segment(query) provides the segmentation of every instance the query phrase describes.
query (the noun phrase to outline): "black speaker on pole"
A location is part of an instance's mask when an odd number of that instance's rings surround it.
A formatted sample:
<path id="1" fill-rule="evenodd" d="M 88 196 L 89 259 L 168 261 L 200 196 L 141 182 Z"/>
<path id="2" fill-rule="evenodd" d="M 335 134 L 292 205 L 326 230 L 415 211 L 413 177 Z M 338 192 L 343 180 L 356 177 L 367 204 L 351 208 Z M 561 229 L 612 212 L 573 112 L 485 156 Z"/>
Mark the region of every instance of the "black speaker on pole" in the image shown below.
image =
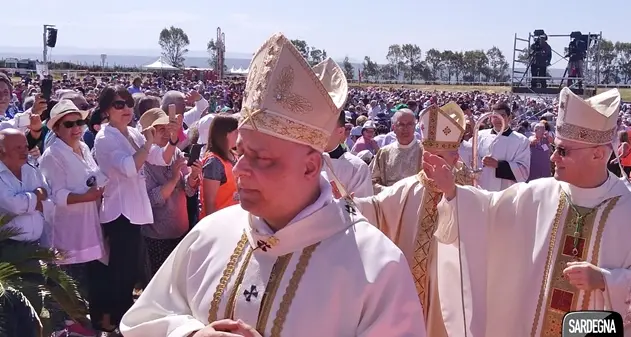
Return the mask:
<path id="1" fill-rule="evenodd" d="M 47 36 L 47 40 L 46 45 L 51 48 L 54 48 L 56 44 L 57 38 L 57 29 L 53 28 L 47 28 L 47 32 L 48 32 Z"/>

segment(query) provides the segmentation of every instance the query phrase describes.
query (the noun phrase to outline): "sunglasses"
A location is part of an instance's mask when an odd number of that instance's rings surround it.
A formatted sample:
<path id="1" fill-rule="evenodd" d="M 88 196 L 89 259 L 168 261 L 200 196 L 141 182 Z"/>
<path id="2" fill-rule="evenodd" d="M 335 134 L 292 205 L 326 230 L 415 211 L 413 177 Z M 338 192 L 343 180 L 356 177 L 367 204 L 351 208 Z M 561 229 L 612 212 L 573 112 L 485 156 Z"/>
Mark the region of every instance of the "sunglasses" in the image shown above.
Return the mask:
<path id="1" fill-rule="evenodd" d="M 83 126 L 87 125 L 87 121 L 82 119 L 74 121 L 65 121 L 61 123 L 64 127 L 69 129 L 74 127 L 75 125 L 79 127 L 83 127 Z"/>
<path id="2" fill-rule="evenodd" d="M 132 102 L 131 106 L 128 102 L 120 100 L 116 100 L 118 101 L 114 101 L 111 106 L 115 109 L 118 110 L 122 110 L 126 106 L 130 108 L 133 108 L 134 106 Z"/>
<path id="3" fill-rule="evenodd" d="M 586 149 L 595 148 L 599 146 L 590 146 L 582 147 L 567 149 L 557 146 L 554 151 L 560 155 L 558 156 L 565 157 L 568 155 L 570 151 L 578 150 L 582 150 Z"/>

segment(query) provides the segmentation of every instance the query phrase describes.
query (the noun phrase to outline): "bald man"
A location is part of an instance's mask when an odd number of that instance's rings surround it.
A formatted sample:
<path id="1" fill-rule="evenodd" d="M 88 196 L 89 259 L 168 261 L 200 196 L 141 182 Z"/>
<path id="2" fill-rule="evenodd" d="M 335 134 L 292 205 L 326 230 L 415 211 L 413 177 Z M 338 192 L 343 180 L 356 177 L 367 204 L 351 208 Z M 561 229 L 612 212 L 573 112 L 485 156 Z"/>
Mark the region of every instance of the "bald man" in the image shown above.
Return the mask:
<path id="1" fill-rule="evenodd" d="M 35 241 L 39 240 L 44 228 L 44 213 L 52 209 L 52 203 L 46 203 L 48 198 L 48 187 L 41 172 L 36 168 L 28 164 L 28 147 L 26 137 L 22 132 L 16 129 L 7 129 L 0 131 L 0 214 L 7 215 L 14 218 L 6 226 L 19 229 L 21 233 L 12 239 L 19 241 Z"/>
<path id="2" fill-rule="evenodd" d="M 386 187 L 390 186 L 402 179 L 417 174 L 420 169 L 422 150 L 420 143 L 415 136 L 416 119 L 413 112 L 409 109 L 405 108 L 397 111 L 392 118 L 392 127 L 396 137 L 396 142 L 387 145 L 381 148 L 376 154 L 371 164 L 372 178 L 373 188 L 376 195 Z"/>

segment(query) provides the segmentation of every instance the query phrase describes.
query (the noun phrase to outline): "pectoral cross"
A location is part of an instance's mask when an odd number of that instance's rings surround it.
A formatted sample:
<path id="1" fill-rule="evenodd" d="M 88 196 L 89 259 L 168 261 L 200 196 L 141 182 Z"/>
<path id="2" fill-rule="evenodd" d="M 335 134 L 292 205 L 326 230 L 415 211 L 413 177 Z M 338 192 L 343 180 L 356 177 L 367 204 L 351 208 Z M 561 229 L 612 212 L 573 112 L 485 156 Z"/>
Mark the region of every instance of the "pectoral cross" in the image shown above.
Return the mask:
<path id="1" fill-rule="evenodd" d="M 352 215 L 356 215 L 356 211 L 354 207 L 350 205 L 346 204 L 348 205 L 345 205 L 345 208 L 348 213 Z"/>
<path id="2" fill-rule="evenodd" d="M 271 247 L 266 241 L 262 240 L 258 240 L 257 243 L 257 248 L 261 249 L 263 252 L 267 252 L 267 249 L 271 248 Z"/>
<path id="3" fill-rule="evenodd" d="M 575 231 L 573 234 L 574 239 L 573 241 L 573 245 L 572 254 L 576 257 L 578 257 L 579 253 L 578 249 L 579 243 L 579 241 L 581 237 L 581 233 L 583 225 L 584 217 L 577 213 L 577 217 L 575 223 Z"/>
<path id="4" fill-rule="evenodd" d="M 251 285 L 251 287 L 249 291 L 246 289 L 243 294 L 244 295 L 247 302 L 249 302 L 251 301 L 251 297 L 255 297 L 256 298 L 258 297 L 258 293 L 257 289 L 255 285 Z"/>

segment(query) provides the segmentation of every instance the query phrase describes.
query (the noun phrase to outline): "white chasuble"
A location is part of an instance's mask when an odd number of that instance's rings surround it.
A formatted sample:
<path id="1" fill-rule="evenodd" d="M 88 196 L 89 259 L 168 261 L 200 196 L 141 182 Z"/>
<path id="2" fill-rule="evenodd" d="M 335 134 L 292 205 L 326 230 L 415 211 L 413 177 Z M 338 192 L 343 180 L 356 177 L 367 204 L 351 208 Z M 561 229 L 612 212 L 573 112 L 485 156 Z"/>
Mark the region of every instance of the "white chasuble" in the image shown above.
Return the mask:
<path id="1" fill-rule="evenodd" d="M 205 217 L 183 240 L 159 270 L 138 300 L 126 314 L 120 327 L 126 337 L 157 336 L 184 337 L 214 321 L 226 318 L 240 319 L 256 328 L 263 337 L 316 337 L 329 336 L 350 337 L 354 336 L 371 337 L 395 336 L 406 337 L 426 337 L 421 307 L 417 299 L 411 274 L 404 256 L 396 246 L 361 216 L 354 207 L 341 200 L 331 200 L 330 189 L 324 191 L 329 199 L 324 206 L 303 218 L 294 221 L 274 234 L 263 220 L 246 212 L 238 204 Z"/>
<path id="2" fill-rule="evenodd" d="M 498 136 L 493 129 L 481 130 L 478 134 L 478 167 L 483 169 L 478 180 L 480 188 L 490 191 L 501 191 L 518 182 L 525 182 L 529 176 L 530 168 L 530 156 L 531 156 L 529 140 L 521 134 L 513 131 L 509 129 Z M 498 168 L 486 167 L 482 164 L 482 158 L 489 155 L 498 161 Z"/>
<path id="3" fill-rule="evenodd" d="M 457 197 L 450 201 L 442 200 L 439 206 L 439 226 L 437 236 L 441 242 L 452 246 L 453 259 L 439 262 L 453 265 L 458 248 L 463 259 L 463 292 L 473 294 L 471 302 L 464 301 L 467 320 L 472 322 L 473 336 L 500 337 L 509 336 L 560 337 L 563 314 L 569 311 L 582 310 L 611 310 L 619 312 L 629 321 L 631 282 L 631 246 L 628 241 L 631 231 L 628 221 L 631 216 L 631 193 L 624 182 L 610 174 L 609 179 L 598 188 L 581 189 L 550 178 L 539 179 L 526 184 L 517 184 L 501 192 L 489 192 L 470 187 L 457 187 Z M 599 267 L 606 283 L 606 289 L 587 292 L 576 290 L 561 274 L 569 261 L 587 261 Z M 452 307 L 443 307 L 443 315 L 462 316 L 459 312 L 451 312 Z M 631 336 L 631 326 L 626 325 L 625 336 Z M 448 259 L 448 255 L 439 253 L 439 259 Z M 459 279 L 461 275 L 451 274 L 453 278 Z M 452 323 L 445 317 L 446 325 Z M 441 298 L 441 305 L 448 300 Z"/>
<path id="4" fill-rule="evenodd" d="M 436 252 L 438 248 L 434 233 L 436 229 L 437 215 L 437 205 L 443 195 L 427 181 L 423 172 L 419 174 L 406 178 L 383 190 L 377 195 L 367 198 L 355 198 L 354 201 L 360 211 L 368 221 L 376 226 L 394 242 L 403 251 L 413 275 L 419 299 L 423 307 L 428 336 L 437 337 L 454 335 L 446 330 L 442 318 L 440 298 L 455 290 L 446 288 L 444 293 L 439 293 L 438 285 L 441 281 L 437 278 Z M 456 181 L 460 184 L 471 184 L 471 178 L 463 163 L 458 163 L 456 173 Z"/>

